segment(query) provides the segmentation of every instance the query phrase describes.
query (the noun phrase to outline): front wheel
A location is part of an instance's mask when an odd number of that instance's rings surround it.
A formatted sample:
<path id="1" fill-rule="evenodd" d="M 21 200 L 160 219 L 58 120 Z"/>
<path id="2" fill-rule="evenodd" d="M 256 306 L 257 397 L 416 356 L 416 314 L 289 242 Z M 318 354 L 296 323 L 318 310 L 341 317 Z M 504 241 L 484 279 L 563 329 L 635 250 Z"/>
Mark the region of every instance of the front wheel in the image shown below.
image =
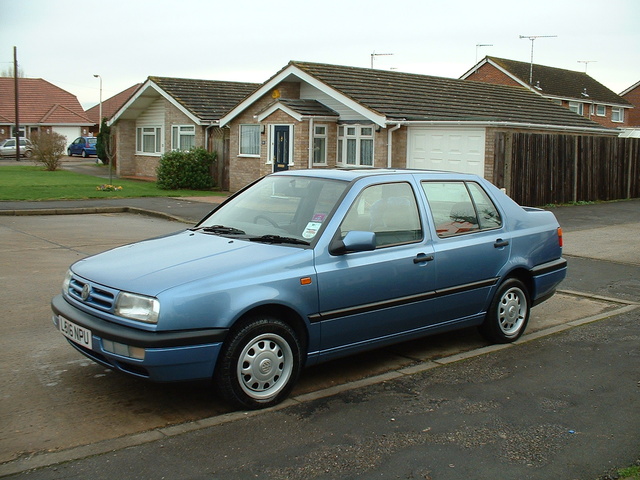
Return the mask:
<path id="1" fill-rule="evenodd" d="M 518 339 L 523 333 L 529 320 L 530 312 L 530 305 L 528 292 L 524 284 L 519 279 L 511 278 L 502 283 L 498 289 L 492 301 L 484 322 L 480 328 L 481 333 L 490 341 L 494 343 L 509 343 Z"/>
<path id="2" fill-rule="evenodd" d="M 301 346 L 298 337 L 290 326 L 278 319 L 265 316 L 256 318 L 246 323 L 230 335 L 222 349 L 214 375 L 214 383 L 218 392 L 226 401 L 245 408 L 254 409 L 270 407 L 282 401 L 290 392 L 298 377 L 302 362 Z"/>
<path id="3" fill-rule="evenodd" d="M 71 157 L 72 156 L 72 152 L 70 148 L 68 148 L 67 151 L 67 155 Z"/>

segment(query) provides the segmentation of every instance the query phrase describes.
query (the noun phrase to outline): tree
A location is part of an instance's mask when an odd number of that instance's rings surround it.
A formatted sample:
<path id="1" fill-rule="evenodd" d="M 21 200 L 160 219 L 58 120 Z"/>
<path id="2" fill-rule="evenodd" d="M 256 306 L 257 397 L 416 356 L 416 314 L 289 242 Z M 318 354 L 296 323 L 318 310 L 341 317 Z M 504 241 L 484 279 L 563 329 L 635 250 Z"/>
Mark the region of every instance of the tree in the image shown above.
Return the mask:
<path id="1" fill-rule="evenodd" d="M 62 135 L 55 132 L 39 132 L 31 135 L 31 141 L 33 145 L 33 160 L 44 165 L 47 171 L 55 171 L 60 167 L 61 159 L 66 154 L 66 138 Z"/>
<path id="2" fill-rule="evenodd" d="M 101 160 L 103 164 L 108 164 L 110 160 L 108 154 L 107 150 L 109 142 L 110 136 L 111 127 L 107 125 L 106 118 L 103 118 L 101 122 L 99 135 L 98 133 L 97 137 L 97 141 L 96 145 L 97 157 Z"/>

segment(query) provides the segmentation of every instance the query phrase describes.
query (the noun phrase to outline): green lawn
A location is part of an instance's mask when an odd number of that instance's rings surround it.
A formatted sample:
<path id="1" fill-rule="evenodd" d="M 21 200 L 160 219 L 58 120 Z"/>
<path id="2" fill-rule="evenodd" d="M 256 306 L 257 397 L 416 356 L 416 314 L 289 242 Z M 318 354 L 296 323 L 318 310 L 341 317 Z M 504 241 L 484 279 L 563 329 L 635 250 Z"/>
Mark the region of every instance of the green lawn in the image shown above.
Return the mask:
<path id="1" fill-rule="evenodd" d="M 176 197 L 187 196 L 208 196 L 223 195 L 222 193 L 210 191 L 182 190 L 160 190 L 155 183 L 142 181 L 128 180 L 113 178 L 113 184 L 123 188 L 117 191 L 100 191 L 97 187 L 109 183 L 108 179 L 61 170 L 51 172 L 36 166 L 1 166 L 0 171 L 0 201 L 34 201 L 68 199 L 113 198 L 147 197 L 166 196 Z"/>

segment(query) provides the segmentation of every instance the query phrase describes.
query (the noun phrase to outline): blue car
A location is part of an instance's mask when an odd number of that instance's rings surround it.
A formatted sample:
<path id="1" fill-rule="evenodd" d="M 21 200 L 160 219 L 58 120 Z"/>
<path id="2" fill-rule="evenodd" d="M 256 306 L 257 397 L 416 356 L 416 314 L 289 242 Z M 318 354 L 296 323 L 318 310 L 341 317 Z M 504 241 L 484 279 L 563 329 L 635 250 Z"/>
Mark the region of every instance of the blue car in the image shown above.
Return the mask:
<path id="1" fill-rule="evenodd" d="M 115 249 L 73 263 L 64 281 L 62 294 L 52 299 L 53 323 L 75 349 L 100 364 L 137 377 L 163 382 L 211 378 L 220 395 L 233 404 L 250 409 L 275 405 L 289 394 L 303 367 L 358 352 L 450 330 L 476 326 L 490 342 L 511 343 L 525 332 L 531 307 L 551 297 L 566 274 L 566 262 L 562 257 L 562 232 L 552 212 L 520 206 L 484 179 L 474 175 L 412 170 L 314 170 L 281 172 L 266 176 L 228 199 L 193 228 Z"/>
<path id="2" fill-rule="evenodd" d="M 68 156 L 79 155 L 85 158 L 91 155 L 96 155 L 97 153 L 96 149 L 97 137 L 78 137 L 68 146 L 67 151 Z"/>

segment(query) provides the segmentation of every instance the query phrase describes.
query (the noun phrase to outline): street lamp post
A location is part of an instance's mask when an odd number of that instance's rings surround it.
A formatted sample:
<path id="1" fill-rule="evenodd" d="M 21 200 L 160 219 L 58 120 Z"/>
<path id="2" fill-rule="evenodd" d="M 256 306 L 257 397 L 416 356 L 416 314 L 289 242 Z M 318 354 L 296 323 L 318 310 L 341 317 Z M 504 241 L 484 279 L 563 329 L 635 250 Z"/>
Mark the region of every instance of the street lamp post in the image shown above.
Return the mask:
<path id="1" fill-rule="evenodd" d="M 102 116 L 102 77 L 97 74 L 92 75 L 96 78 L 99 78 L 100 84 L 100 88 L 99 107 L 99 132 L 101 132 Z"/>

